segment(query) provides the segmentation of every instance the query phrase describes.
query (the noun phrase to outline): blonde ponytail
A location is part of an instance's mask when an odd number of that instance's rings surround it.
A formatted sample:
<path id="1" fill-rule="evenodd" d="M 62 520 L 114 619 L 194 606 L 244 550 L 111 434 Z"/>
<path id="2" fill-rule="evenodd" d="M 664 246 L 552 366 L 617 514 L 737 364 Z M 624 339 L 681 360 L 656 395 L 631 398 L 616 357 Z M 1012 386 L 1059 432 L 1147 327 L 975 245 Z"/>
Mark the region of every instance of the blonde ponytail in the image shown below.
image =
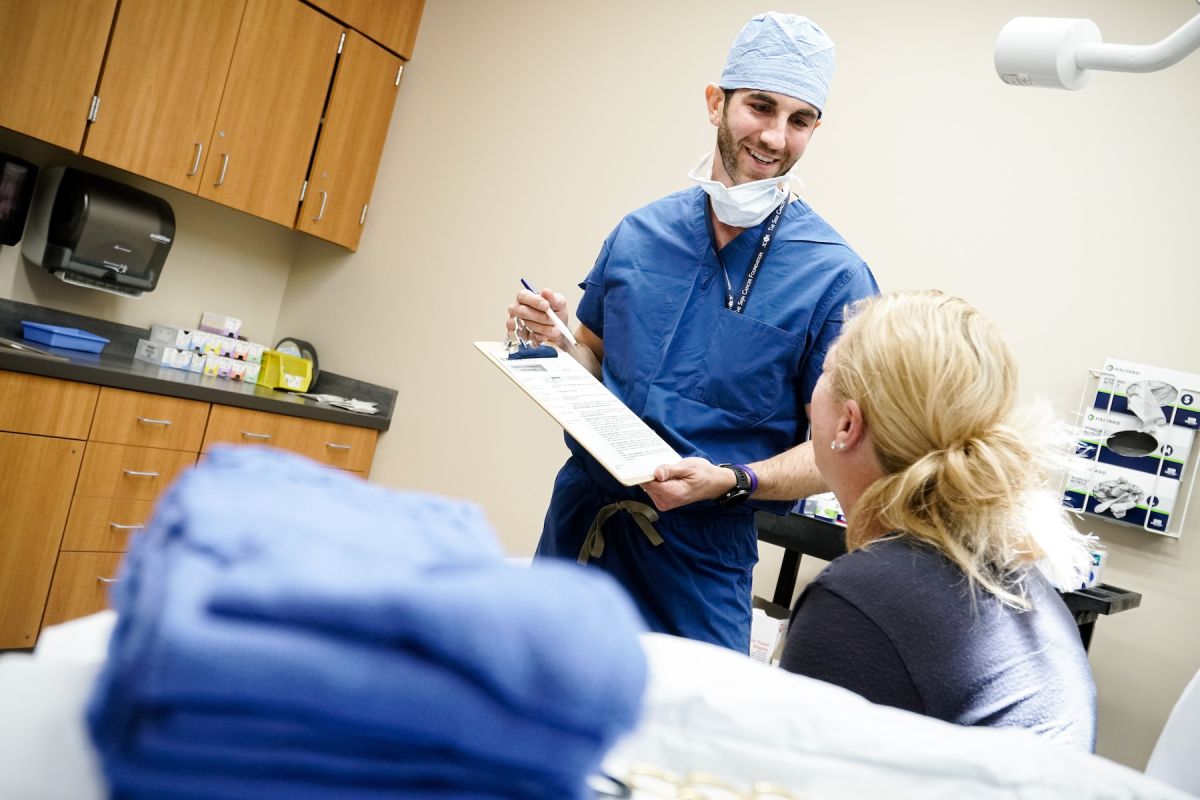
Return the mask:
<path id="1" fill-rule="evenodd" d="M 969 579 L 1013 607 L 1028 607 L 1016 578 L 1021 567 L 1049 555 L 1068 573 L 1085 568 L 1086 550 L 1059 505 L 1045 503 L 1048 479 L 1061 453 L 1059 427 L 1043 413 L 1035 417 L 1015 411 L 1017 372 L 1013 356 L 996 328 L 965 301 L 934 291 L 898 293 L 871 299 L 856 308 L 839 341 L 832 385 L 836 395 L 857 400 L 886 474 L 872 484 L 856 503 L 847 540 L 851 550 L 869 543 L 872 531 L 896 531 L 931 544 L 958 565 Z"/>

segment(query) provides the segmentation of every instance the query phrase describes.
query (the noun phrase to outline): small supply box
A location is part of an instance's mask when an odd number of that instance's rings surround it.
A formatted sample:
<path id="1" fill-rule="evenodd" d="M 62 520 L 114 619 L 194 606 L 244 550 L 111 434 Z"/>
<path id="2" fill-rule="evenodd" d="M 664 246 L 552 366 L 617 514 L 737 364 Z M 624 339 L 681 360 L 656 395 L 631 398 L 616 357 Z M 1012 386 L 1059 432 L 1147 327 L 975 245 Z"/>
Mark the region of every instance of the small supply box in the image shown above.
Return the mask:
<path id="1" fill-rule="evenodd" d="M 78 329 L 27 321 L 22 321 L 23 331 L 23 337 L 28 340 L 59 348 L 77 350 L 92 353 L 100 353 L 109 340 L 86 331 Z"/>
<path id="2" fill-rule="evenodd" d="M 205 311 L 202 315 L 198 328 L 202 331 L 215 334 L 224 337 L 238 337 L 242 323 L 240 319 L 217 313 Z"/>
<path id="3" fill-rule="evenodd" d="M 299 392 L 308 391 L 312 377 L 312 362 L 307 359 L 273 350 L 266 350 L 263 355 L 263 360 L 258 379 L 259 385 Z"/>

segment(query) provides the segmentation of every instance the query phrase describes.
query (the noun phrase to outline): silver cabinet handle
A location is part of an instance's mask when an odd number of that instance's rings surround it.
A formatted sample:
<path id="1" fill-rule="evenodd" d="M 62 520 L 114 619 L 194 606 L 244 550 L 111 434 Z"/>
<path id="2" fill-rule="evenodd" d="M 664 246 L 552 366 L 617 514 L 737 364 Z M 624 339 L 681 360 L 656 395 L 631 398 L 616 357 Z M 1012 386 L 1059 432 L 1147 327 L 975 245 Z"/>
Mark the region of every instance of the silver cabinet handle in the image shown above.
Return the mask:
<path id="1" fill-rule="evenodd" d="M 120 582 L 120 579 L 112 578 L 108 578 L 100 576 L 97 576 L 97 581 L 101 583 L 107 584 L 111 584 L 115 583 Z"/>
<path id="2" fill-rule="evenodd" d="M 140 530 L 145 528 L 145 524 L 119 524 L 111 521 L 109 524 L 111 528 L 122 531 L 127 530 Z"/>
<path id="3" fill-rule="evenodd" d="M 320 191 L 321 198 L 321 202 L 319 210 L 317 214 L 313 219 L 314 222 L 320 222 L 323 216 L 326 206 L 328 194 L 325 190 Z"/>
<path id="4" fill-rule="evenodd" d="M 257 439 L 264 440 L 268 440 L 272 438 L 270 434 L 254 433 L 245 431 L 241 431 L 241 435 L 245 438 Z"/>
<path id="5" fill-rule="evenodd" d="M 222 185 L 225 179 L 230 158 L 228 153 L 224 153 L 222 156 L 222 166 L 217 180 L 214 184 L 214 186 L 218 187 Z"/>
<path id="6" fill-rule="evenodd" d="M 326 442 L 325 445 L 329 448 L 339 450 L 343 450 L 348 451 L 352 449 L 352 445 L 341 444 L 330 442 Z"/>
<path id="7" fill-rule="evenodd" d="M 172 420 L 166 419 L 157 419 L 138 416 L 137 421 L 144 424 L 151 425 L 157 425 L 168 426 L 172 425 Z"/>
<path id="8" fill-rule="evenodd" d="M 202 142 L 195 142 L 195 151 L 194 162 L 191 171 L 185 174 L 188 178 L 196 175 L 199 170 L 203 146 Z"/>
<path id="9" fill-rule="evenodd" d="M 123 469 L 123 473 L 127 476 L 134 477 L 150 477 L 152 478 L 159 477 L 160 473 L 155 471 L 138 471 L 127 469 Z"/>

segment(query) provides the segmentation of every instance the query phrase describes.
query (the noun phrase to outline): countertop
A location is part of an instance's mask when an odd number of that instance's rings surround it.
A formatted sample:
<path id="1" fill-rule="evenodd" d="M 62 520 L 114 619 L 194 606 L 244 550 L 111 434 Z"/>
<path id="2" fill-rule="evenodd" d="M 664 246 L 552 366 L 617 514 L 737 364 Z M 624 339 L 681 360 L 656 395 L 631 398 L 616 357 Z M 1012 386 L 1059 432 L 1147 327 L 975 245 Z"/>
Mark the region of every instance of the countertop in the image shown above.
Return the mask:
<path id="1" fill-rule="evenodd" d="M 396 390 L 346 377 L 321 369 L 316 384 L 309 391 L 378 403 L 379 414 L 362 414 L 343 410 L 286 392 L 247 383 L 152 365 L 132 358 L 139 338 L 149 339 L 149 330 L 0 298 L 0 336 L 23 343 L 21 320 L 82 329 L 111 340 L 99 354 L 51 347 L 33 341 L 28 344 L 50 354 L 46 355 L 0 347 L 0 369 L 80 382 L 196 400 L 273 413 L 332 422 L 385 431 L 389 428 L 397 395 Z"/>

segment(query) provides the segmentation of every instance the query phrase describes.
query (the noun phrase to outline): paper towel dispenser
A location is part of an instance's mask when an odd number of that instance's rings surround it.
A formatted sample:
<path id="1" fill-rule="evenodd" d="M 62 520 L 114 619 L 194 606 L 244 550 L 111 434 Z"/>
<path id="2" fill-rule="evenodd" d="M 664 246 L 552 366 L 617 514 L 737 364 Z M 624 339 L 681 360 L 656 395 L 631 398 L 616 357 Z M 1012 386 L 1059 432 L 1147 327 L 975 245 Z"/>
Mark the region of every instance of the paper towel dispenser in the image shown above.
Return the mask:
<path id="1" fill-rule="evenodd" d="M 27 260 L 44 268 L 65 282 L 132 297 L 154 289 L 175 235 L 174 213 L 167 202 L 146 192 L 70 167 L 43 168 L 34 194 L 22 250 Z"/>

